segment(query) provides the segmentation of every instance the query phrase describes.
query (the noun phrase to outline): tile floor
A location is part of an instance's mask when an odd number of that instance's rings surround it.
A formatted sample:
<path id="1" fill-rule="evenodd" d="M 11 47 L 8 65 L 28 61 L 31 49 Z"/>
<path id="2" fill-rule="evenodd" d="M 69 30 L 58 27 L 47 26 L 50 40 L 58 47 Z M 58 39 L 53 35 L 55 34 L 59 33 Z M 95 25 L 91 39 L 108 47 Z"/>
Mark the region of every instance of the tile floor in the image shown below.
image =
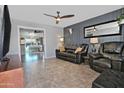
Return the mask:
<path id="1" fill-rule="evenodd" d="M 95 78 L 99 76 L 99 73 L 96 72 L 91 69 L 90 68 L 88 65 L 80 64 L 82 65 L 74 64 L 69 62 L 54 58 L 52 58 L 44 61 L 40 59 L 38 60 L 27 61 L 23 62 L 24 73 L 24 77 L 25 83 L 24 82 L 25 87 L 34 88 L 90 88 L 92 86 L 92 82 L 93 82 Z"/>

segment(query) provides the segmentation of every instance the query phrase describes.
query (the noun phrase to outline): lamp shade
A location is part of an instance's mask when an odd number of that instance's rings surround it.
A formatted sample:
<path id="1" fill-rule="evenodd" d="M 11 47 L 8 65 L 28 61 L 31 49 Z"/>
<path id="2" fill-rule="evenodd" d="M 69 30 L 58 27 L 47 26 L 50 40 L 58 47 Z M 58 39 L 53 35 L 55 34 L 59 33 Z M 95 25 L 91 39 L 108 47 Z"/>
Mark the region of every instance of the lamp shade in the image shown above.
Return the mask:
<path id="1" fill-rule="evenodd" d="M 61 36 L 60 41 L 63 42 L 64 40 L 63 36 L 62 38 Z"/>
<path id="2" fill-rule="evenodd" d="M 92 44 L 98 43 L 98 38 L 90 38 L 90 43 L 94 43 Z"/>

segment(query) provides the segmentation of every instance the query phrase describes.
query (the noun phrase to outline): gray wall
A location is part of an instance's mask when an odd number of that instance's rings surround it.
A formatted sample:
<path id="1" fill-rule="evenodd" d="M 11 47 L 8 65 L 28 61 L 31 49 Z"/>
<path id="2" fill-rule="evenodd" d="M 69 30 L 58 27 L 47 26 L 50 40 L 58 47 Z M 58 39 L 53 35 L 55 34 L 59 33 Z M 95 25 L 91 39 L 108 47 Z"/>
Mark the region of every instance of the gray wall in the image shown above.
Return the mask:
<path id="1" fill-rule="evenodd" d="M 70 44 L 77 44 L 86 43 L 90 44 L 89 39 L 90 38 L 84 38 L 84 30 L 83 32 L 84 27 L 96 24 L 105 22 L 107 21 L 116 20 L 117 17 L 121 14 L 121 10 L 117 10 L 112 12 L 96 17 L 82 22 L 69 26 L 64 28 L 65 46 L 68 46 Z M 102 37 L 98 37 L 99 43 L 110 41 L 124 41 L 124 26 L 122 26 L 122 35 L 110 36 Z M 71 28 L 72 28 L 72 33 L 70 36 L 68 29 Z M 90 49 L 89 50 L 90 52 Z"/>

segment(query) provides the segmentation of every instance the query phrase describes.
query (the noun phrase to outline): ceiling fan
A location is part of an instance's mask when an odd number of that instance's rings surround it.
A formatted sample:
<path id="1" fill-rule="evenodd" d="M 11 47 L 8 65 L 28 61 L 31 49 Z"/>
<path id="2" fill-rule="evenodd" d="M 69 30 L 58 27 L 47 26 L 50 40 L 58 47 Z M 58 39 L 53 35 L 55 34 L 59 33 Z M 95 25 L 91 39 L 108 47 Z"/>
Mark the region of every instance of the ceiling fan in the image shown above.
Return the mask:
<path id="1" fill-rule="evenodd" d="M 57 25 L 59 23 L 61 19 L 65 18 L 69 18 L 74 16 L 74 14 L 70 15 L 68 15 L 60 16 L 60 11 L 57 11 L 57 16 L 55 16 L 44 13 L 44 15 L 55 18 L 56 22 Z"/>

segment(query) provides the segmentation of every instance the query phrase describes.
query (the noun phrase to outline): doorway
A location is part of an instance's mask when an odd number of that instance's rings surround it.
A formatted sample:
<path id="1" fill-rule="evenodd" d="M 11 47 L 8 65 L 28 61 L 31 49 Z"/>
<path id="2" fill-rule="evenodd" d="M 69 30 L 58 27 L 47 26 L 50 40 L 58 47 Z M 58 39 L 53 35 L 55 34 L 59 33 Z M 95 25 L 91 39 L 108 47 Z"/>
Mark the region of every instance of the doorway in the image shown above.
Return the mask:
<path id="1" fill-rule="evenodd" d="M 39 30 L 39 28 L 25 27 L 20 26 L 19 29 L 19 39 L 20 45 L 19 43 L 20 54 L 22 62 L 31 62 L 29 63 L 37 61 L 42 60 L 44 59 L 45 51 L 45 30 L 40 28 Z"/>

